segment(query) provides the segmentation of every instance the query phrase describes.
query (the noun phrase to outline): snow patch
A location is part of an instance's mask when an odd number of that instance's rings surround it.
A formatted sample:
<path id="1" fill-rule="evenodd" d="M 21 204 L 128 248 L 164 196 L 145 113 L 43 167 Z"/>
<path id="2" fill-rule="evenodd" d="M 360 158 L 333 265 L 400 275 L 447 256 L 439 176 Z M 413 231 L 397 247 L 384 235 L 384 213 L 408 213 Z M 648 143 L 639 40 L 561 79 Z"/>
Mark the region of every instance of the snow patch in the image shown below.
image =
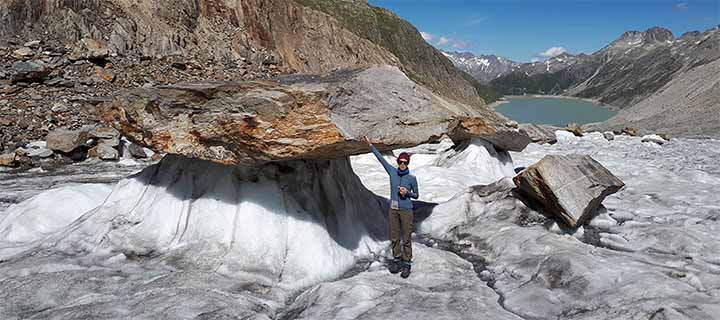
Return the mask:
<path id="1" fill-rule="evenodd" d="M 4 218 L 0 220 L 0 246 L 9 243 L 19 243 L 36 241 L 67 226 L 83 214 L 102 203 L 112 190 L 111 185 L 101 184 L 76 184 L 48 190 L 18 204 L 9 207 L 4 214 Z"/>

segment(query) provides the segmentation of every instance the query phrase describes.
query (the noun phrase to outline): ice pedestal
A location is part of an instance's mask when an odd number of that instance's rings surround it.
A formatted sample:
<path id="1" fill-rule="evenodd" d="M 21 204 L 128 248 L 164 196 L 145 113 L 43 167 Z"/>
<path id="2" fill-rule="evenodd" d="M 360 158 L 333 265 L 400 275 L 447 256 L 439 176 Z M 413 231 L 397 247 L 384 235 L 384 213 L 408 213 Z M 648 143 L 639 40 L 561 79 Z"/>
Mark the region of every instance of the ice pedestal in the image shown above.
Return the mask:
<path id="1" fill-rule="evenodd" d="M 379 253 L 386 238 L 385 200 L 366 190 L 352 170 L 347 159 L 324 161 L 297 161 L 269 164 L 262 167 L 229 166 L 169 154 L 158 164 L 120 182 L 102 205 L 84 215 L 67 228 L 47 240 L 44 245 L 68 254 L 122 254 L 127 257 L 151 258 L 173 253 L 186 266 L 210 269 L 225 275 L 250 274 L 257 276 L 259 282 L 291 287 L 297 287 L 338 277 L 355 263 L 356 259 Z"/>

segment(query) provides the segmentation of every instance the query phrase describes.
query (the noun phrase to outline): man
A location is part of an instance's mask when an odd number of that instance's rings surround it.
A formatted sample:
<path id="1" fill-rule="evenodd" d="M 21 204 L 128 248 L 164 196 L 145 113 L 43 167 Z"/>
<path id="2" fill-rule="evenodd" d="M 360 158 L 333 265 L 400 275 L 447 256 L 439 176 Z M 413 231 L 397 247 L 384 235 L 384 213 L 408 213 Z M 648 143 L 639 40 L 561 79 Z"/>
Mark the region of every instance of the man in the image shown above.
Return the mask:
<path id="1" fill-rule="evenodd" d="M 417 199 L 419 195 L 418 187 L 416 178 L 410 174 L 408 166 L 410 161 L 410 155 L 404 152 L 399 155 L 397 159 L 398 168 L 396 168 L 389 164 L 372 144 L 366 136 L 361 139 L 369 145 L 373 153 L 383 166 L 390 177 L 390 206 L 388 218 L 390 240 L 394 259 L 390 263 L 389 269 L 391 273 L 396 273 L 401 272 L 401 277 L 406 278 L 410 275 L 411 269 L 412 250 L 411 237 L 413 229 L 413 204 L 411 199 Z M 400 236 L 402 233 L 402 247 L 401 249 Z"/>

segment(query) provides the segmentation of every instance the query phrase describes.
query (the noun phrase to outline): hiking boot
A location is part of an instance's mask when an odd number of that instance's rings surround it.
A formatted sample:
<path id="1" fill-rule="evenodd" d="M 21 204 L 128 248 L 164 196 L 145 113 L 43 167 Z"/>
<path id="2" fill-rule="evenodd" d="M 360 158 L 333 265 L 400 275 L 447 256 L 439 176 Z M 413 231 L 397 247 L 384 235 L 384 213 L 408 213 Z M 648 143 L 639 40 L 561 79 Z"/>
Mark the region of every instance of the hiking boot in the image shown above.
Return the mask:
<path id="1" fill-rule="evenodd" d="M 411 266 L 410 262 L 404 262 L 403 260 L 402 264 L 403 264 L 401 272 L 401 277 L 404 278 L 408 278 L 411 272 Z"/>
<path id="2" fill-rule="evenodd" d="M 390 273 L 395 274 L 396 274 L 401 271 L 402 267 L 402 261 L 401 261 L 398 259 L 393 259 L 388 262 L 388 269 Z"/>

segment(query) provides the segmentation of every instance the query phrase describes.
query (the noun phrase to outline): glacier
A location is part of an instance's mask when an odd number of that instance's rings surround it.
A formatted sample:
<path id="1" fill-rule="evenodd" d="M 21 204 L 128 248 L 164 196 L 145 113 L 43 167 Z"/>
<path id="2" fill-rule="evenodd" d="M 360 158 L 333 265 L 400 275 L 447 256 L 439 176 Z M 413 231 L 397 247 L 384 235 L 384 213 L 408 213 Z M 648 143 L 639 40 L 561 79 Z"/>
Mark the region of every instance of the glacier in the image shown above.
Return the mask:
<path id="1" fill-rule="evenodd" d="M 60 176 L 47 173 L 1 176 L 6 196 L 17 201 L 0 212 L 0 319 L 128 318 L 185 319 L 381 319 L 405 317 L 424 319 L 490 318 L 495 319 L 635 319 L 639 318 L 712 319 L 720 317 L 720 163 L 720 140 L 673 139 L 663 146 L 641 142 L 639 137 L 619 136 L 607 142 L 599 132 L 580 137 L 558 130 L 558 143 L 551 145 L 530 144 L 523 152 L 501 152 L 485 141 L 475 140 L 456 145 L 449 140 L 402 150 L 413 153 L 410 169 L 419 179 L 420 199 L 417 203 L 413 274 L 406 280 L 387 272 L 387 175 L 371 153 L 330 161 L 295 161 L 271 164 L 261 168 L 223 165 L 170 155 L 158 163 L 129 168 L 102 169 L 105 181 L 92 180 L 78 172 L 70 185 L 56 183 L 54 188 L 37 188 L 45 181 L 60 181 Z M 608 197 L 594 219 L 578 229 L 564 229 L 552 219 L 528 207 L 512 190 L 513 168 L 530 165 L 548 154 L 588 153 L 626 183 L 626 188 Z M 124 176 L 131 174 L 113 185 L 110 177 Z"/>

